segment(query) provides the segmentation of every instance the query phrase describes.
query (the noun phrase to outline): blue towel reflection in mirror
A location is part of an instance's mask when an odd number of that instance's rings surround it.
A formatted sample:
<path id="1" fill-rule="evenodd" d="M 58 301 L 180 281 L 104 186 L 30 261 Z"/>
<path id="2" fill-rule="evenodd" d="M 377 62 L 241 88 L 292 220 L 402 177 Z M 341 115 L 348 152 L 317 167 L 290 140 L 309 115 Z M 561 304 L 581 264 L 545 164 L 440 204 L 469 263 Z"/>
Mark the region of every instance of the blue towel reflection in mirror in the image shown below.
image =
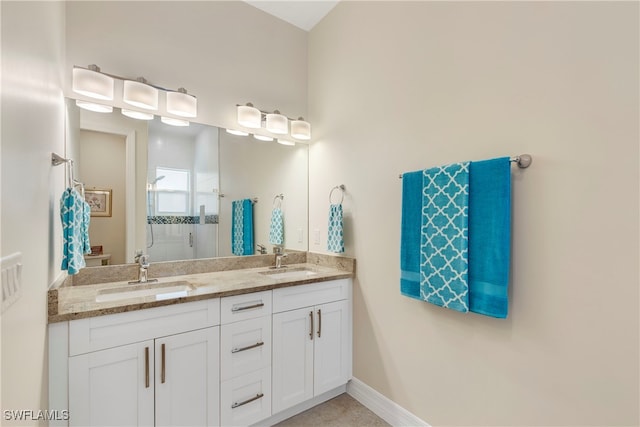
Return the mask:
<path id="1" fill-rule="evenodd" d="M 74 188 L 69 187 L 64 192 L 60 201 L 60 211 L 63 233 L 62 270 L 66 270 L 71 275 L 75 274 L 86 265 L 84 255 L 91 253 L 89 237 L 90 208 L 82 195 Z"/>
<path id="2" fill-rule="evenodd" d="M 232 201 L 232 253 L 239 256 L 246 255 L 254 255 L 254 235 L 253 212 L 253 205 L 254 201 L 250 199 L 242 199 Z"/>

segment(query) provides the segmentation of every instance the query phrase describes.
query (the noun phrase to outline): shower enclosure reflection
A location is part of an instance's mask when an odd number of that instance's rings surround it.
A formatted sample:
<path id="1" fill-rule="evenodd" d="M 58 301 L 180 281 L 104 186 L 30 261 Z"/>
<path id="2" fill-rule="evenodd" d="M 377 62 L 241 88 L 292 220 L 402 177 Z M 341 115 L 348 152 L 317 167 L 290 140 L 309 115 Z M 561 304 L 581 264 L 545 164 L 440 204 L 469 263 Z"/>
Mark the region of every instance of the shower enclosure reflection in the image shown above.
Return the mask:
<path id="1" fill-rule="evenodd" d="M 217 256 L 217 232 L 219 213 L 218 193 L 219 181 L 219 145 L 217 128 L 194 124 L 186 128 L 171 128 L 164 125 L 157 119 L 149 123 L 148 146 L 147 189 L 147 252 L 155 262 L 180 259 L 209 258 Z"/>

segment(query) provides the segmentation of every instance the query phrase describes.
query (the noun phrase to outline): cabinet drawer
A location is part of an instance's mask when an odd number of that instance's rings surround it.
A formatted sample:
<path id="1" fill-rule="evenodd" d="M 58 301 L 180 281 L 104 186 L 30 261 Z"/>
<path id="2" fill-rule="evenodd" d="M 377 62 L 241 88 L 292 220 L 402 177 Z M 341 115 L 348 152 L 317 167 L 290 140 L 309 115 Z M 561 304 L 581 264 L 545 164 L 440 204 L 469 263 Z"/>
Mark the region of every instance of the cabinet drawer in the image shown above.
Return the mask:
<path id="1" fill-rule="evenodd" d="M 257 370 L 271 366 L 271 316 L 247 320 L 221 326 L 221 380 L 225 381 Z"/>
<path id="2" fill-rule="evenodd" d="M 224 324 L 270 315 L 272 311 L 272 295 L 271 291 L 258 292 L 221 298 L 221 323 Z"/>
<path id="3" fill-rule="evenodd" d="M 277 289 L 273 290 L 273 311 L 274 313 L 292 310 L 339 300 L 346 299 L 349 297 L 350 287 L 349 289 L 350 279 L 340 279 L 325 282 L 321 282 L 312 284 L 295 286 Z"/>
<path id="4" fill-rule="evenodd" d="M 148 309 L 75 320 L 69 322 L 69 352 L 70 356 L 175 334 L 217 325 L 220 323 L 220 299 L 211 299 Z"/>
<path id="5" fill-rule="evenodd" d="M 245 426 L 250 425 L 267 418 L 271 415 L 271 374 L 270 367 L 226 381 L 222 382 L 221 387 L 221 426 Z"/>

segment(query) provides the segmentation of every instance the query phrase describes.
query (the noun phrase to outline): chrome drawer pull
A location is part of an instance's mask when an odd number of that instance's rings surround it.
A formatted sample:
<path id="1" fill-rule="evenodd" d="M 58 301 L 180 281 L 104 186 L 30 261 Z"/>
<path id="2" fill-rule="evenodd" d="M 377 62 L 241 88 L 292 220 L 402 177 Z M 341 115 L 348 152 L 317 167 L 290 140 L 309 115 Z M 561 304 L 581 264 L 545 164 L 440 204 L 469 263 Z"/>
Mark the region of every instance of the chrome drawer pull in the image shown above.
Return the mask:
<path id="1" fill-rule="evenodd" d="M 264 306 L 264 303 L 258 303 L 252 305 L 240 307 L 232 307 L 231 311 L 234 312 L 256 308 L 259 308 Z"/>
<path id="2" fill-rule="evenodd" d="M 166 378 L 166 372 L 165 353 L 165 346 L 164 342 L 161 346 L 161 383 L 165 384 Z"/>
<path id="3" fill-rule="evenodd" d="M 245 405 L 261 398 L 265 395 L 261 393 L 259 393 L 254 397 L 247 400 L 239 403 L 237 402 L 233 403 L 231 407 L 232 409 Z"/>
<path id="4" fill-rule="evenodd" d="M 149 388 L 150 386 L 149 364 L 149 347 L 145 347 L 145 388 Z"/>
<path id="5" fill-rule="evenodd" d="M 246 347 L 240 348 L 235 348 L 231 350 L 231 353 L 236 353 L 248 350 L 259 347 L 264 345 L 264 342 L 259 342 L 257 343 Z"/>

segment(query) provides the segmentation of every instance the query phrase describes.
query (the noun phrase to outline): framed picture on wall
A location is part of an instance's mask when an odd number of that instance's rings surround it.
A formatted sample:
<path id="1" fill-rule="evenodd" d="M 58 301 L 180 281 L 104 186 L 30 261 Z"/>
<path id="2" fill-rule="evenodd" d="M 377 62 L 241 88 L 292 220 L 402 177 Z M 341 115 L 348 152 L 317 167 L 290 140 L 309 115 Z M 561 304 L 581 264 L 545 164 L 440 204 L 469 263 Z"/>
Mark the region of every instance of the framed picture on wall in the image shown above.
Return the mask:
<path id="1" fill-rule="evenodd" d="M 85 201 L 89 204 L 91 211 L 91 217 L 112 217 L 112 209 L 111 205 L 112 199 L 112 189 L 85 189 Z"/>

